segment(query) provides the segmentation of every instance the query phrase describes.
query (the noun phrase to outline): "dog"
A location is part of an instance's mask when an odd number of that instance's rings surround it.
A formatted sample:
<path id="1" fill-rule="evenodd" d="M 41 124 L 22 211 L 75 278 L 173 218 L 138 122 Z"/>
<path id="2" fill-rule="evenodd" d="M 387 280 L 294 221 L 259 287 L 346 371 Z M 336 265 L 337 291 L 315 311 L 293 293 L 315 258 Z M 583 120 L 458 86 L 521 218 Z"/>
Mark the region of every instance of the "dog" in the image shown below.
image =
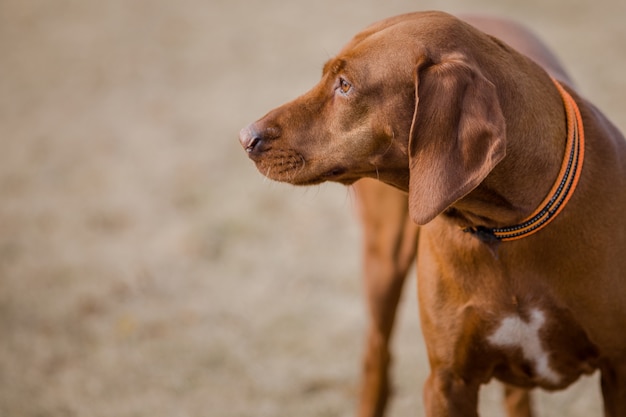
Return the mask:
<path id="1" fill-rule="evenodd" d="M 525 51 L 532 59 L 495 37 L 460 19 L 438 11 L 400 15 L 374 24 L 355 36 L 336 56 L 325 64 L 321 81 L 303 96 L 272 111 L 240 132 L 240 143 L 261 172 L 272 179 L 306 186 L 330 180 L 349 185 L 362 178 L 373 178 L 406 193 L 408 217 L 419 227 L 417 262 L 420 315 L 431 371 L 424 387 L 424 405 L 427 416 L 476 416 L 479 387 L 494 377 L 504 382 L 515 396 L 529 388 L 564 389 L 582 375 L 600 370 L 605 416 L 626 416 L 626 337 L 621 330 L 626 322 L 626 260 L 621 254 L 626 247 L 626 220 L 619 215 L 626 202 L 626 143 L 623 136 L 598 109 L 579 95 L 553 55 L 543 47 Z M 531 415 L 525 399 L 519 409 L 509 409 L 509 415 Z M 380 316 L 389 334 L 393 320 L 388 311 Z M 385 351 L 388 335 L 381 339 Z"/>

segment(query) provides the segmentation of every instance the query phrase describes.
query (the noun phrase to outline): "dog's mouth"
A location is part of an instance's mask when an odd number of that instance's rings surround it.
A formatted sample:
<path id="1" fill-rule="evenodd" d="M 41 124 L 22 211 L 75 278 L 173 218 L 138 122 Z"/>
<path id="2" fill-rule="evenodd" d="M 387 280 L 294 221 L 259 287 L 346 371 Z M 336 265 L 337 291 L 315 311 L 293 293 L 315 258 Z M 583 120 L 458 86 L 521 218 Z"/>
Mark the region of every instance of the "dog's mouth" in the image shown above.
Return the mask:
<path id="1" fill-rule="evenodd" d="M 347 185 L 354 183 L 358 178 L 350 174 L 348 168 L 339 165 L 325 170 L 321 170 L 321 173 L 316 172 L 311 163 L 306 161 L 303 156 L 295 152 L 279 151 L 281 152 L 273 152 L 261 159 L 255 161 L 257 167 L 262 174 L 271 179 L 276 181 L 289 183 L 302 186 L 315 185 L 329 181 L 336 182 Z"/>
<path id="2" fill-rule="evenodd" d="M 327 172 L 322 176 L 325 181 L 331 181 L 340 183 L 344 185 L 350 185 L 357 181 L 361 177 L 353 175 L 349 173 L 347 168 L 343 167 L 338 167 L 334 169 Z"/>
<path id="3" fill-rule="evenodd" d="M 329 170 L 325 171 L 321 174 L 313 176 L 308 178 L 296 179 L 294 177 L 293 185 L 316 185 L 328 181 L 337 182 L 345 185 L 349 185 L 355 182 L 359 178 L 351 178 L 348 173 L 348 169 L 344 167 L 336 167 Z"/>
<path id="4" fill-rule="evenodd" d="M 346 174 L 347 170 L 346 168 L 342 167 L 336 167 L 321 175 L 321 178 L 323 178 L 326 180 L 332 181 Z"/>

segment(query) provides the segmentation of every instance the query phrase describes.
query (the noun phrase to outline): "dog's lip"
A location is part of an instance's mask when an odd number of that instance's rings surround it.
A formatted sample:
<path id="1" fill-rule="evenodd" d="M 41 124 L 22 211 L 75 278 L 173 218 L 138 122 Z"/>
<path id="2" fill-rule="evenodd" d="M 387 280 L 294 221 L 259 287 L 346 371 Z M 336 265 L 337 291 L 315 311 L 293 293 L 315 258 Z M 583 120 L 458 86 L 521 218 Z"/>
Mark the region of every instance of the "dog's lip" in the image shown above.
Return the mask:
<path id="1" fill-rule="evenodd" d="M 350 185 L 357 181 L 361 176 L 357 174 L 349 172 L 348 168 L 342 167 L 335 167 L 324 174 L 320 177 L 322 181 L 330 181 L 340 183 L 344 185 Z"/>
<path id="2" fill-rule="evenodd" d="M 360 175 L 349 172 L 348 168 L 342 167 L 336 167 L 323 174 L 320 178 L 324 181 L 331 181 L 340 183 L 346 185 L 351 185 L 362 177 Z"/>
<path id="3" fill-rule="evenodd" d="M 356 179 L 345 177 L 345 175 L 348 171 L 348 169 L 343 167 L 335 167 L 313 177 L 294 182 L 295 185 L 314 185 L 322 183 L 328 181 L 332 181 L 337 182 L 348 185 L 356 181 Z"/>
<path id="4" fill-rule="evenodd" d="M 347 172 L 347 169 L 343 167 L 335 167 L 321 175 L 321 177 L 328 180 L 332 180 L 333 179 L 341 176 Z"/>

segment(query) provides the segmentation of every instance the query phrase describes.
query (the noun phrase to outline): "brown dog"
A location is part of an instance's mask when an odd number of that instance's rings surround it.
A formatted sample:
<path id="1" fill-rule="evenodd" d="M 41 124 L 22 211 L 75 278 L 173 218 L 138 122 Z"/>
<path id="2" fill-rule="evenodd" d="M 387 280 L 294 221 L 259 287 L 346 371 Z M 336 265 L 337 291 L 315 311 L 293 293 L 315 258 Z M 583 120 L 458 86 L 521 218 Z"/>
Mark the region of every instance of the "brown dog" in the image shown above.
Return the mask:
<path id="1" fill-rule="evenodd" d="M 390 387 L 388 372 L 391 356 L 389 344 L 397 307 L 405 277 L 416 256 L 416 247 L 419 227 L 410 219 L 408 212 L 408 197 L 406 193 L 373 179 L 365 179 L 354 183 L 355 195 L 363 228 L 363 249 L 365 288 L 370 317 L 364 361 L 359 417 L 383 416 Z M 571 85 L 572 81 L 556 58 L 535 35 L 514 21 L 465 15 L 464 20 L 483 31 L 497 37 L 543 66 L 556 78 Z M 506 386 L 505 392 L 507 416 L 531 416 L 530 398 L 526 390 Z"/>
<path id="2" fill-rule="evenodd" d="M 387 19 L 358 34 L 337 56 L 326 64 L 321 82 L 303 96 L 275 110 L 240 133 L 241 142 L 262 173 L 276 180 L 305 185 L 330 180 L 348 184 L 366 176 L 378 179 L 408 193 L 408 213 L 420 229 L 418 263 L 420 313 L 432 371 L 424 390 L 426 413 L 431 416 L 475 416 L 479 386 L 494 377 L 517 387 L 564 388 L 583 374 L 600 368 L 606 416 L 626 416 L 626 337 L 621 333 L 626 319 L 626 286 L 621 281 L 625 271 L 626 223 L 619 215 L 626 202 L 626 144 L 621 134 L 591 104 L 575 94 L 550 56 L 533 55 L 560 83 L 551 78 L 543 68 L 498 40 L 453 17 L 440 13 L 418 13 Z M 393 313 L 378 316 L 391 323 Z"/>

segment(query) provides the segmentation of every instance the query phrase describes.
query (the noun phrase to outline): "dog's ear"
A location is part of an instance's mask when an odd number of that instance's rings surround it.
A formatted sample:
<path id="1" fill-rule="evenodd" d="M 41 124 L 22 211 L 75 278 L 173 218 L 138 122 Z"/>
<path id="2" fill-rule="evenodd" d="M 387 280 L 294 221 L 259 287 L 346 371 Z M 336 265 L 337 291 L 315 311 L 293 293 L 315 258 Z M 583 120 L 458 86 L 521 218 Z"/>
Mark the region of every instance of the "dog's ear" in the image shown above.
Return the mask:
<path id="1" fill-rule="evenodd" d="M 477 187 L 505 155 L 505 122 L 494 85 L 481 74 L 477 67 L 460 59 L 449 59 L 437 64 L 422 59 L 414 73 L 416 101 L 409 141 L 409 165 L 410 171 L 409 194 L 409 206 L 411 218 L 419 225 L 425 224 Z"/>

